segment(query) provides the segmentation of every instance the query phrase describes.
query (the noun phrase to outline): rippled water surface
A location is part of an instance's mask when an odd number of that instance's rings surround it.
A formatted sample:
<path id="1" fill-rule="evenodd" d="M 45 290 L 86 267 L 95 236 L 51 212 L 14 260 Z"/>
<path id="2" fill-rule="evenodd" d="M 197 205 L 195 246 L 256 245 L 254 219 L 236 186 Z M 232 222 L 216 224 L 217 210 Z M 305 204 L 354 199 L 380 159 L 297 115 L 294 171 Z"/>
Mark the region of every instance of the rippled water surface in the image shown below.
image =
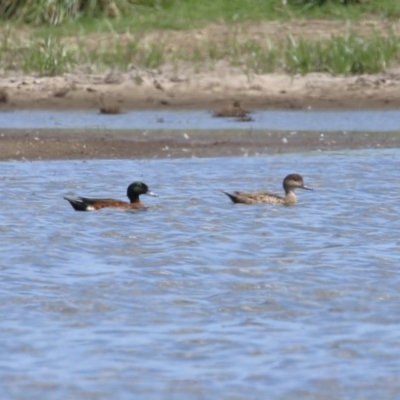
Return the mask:
<path id="1" fill-rule="evenodd" d="M 400 397 L 400 272 L 399 150 L 372 150 L 352 152 L 311 153 L 243 158 L 187 159 L 141 161 L 1 162 L 2 189 L 0 259 L 1 278 L 0 295 L 2 353 L 0 383 L 2 398 L 25 399 L 294 399 L 394 399 Z M 125 197 L 126 185 L 135 180 L 145 181 L 160 198 L 142 196 L 149 208 L 139 212 L 105 210 L 89 213 L 76 213 L 61 196 L 74 194 Z M 299 203 L 292 207 L 264 205 L 249 206 L 233 205 L 219 189 L 270 189 L 281 192 L 281 179 L 289 172 L 300 172 L 315 191 L 298 191 Z"/>
<path id="2" fill-rule="evenodd" d="M 292 130 L 309 131 L 338 131 L 342 130 L 349 131 L 367 132 L 400 131 L 400 111 L 389 110 L 365 111 L 280 111 L 276 110 L 266 111 L 256 111 L 251 114 L 253 121 L 249 122 L 239 122 L 232 118 L 214 118 L 211 112 L 203 111 L 142 111 L 128 112 L 116 115 L 100 115 L 97 110 L 92 112 L 28 111 L 0 112 L 0 128 L 30 129 L 35 128 L 83 128 L 116 129 L 143 129 L 147 130 L 162 129 L 198 129 L 202 130 L 219 129 L 223 130 L 248 129 Z"/>

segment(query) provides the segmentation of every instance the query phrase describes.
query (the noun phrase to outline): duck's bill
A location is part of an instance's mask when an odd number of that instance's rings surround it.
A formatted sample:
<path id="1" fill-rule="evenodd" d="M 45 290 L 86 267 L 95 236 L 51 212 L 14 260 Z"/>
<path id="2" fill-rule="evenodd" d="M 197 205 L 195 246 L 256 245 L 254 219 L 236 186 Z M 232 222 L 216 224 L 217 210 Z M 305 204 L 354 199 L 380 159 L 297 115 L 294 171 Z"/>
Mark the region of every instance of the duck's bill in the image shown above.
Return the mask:
<path id="1" fill-rule="evenodd" d="M 309 190 L 313 190 L 313 189 L 306 186 L 301 186 L 302 189 Z"/>
<path id="2" fill-rule="evenodd" d="M 150 191 L 147 191 L 146 194 L 150 196 L 158 197 L 158 194 L 155 193 Z"/>

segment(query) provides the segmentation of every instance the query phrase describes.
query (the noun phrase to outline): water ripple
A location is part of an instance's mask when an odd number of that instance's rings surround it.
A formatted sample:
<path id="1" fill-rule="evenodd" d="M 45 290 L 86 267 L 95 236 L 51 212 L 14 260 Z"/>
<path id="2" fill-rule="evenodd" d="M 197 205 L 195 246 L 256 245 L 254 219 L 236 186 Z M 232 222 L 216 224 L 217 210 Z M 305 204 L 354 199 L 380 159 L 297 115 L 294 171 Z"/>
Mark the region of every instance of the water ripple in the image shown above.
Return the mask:
<path id="1" fill-rule="evenodd" d="M 1 381 L 6 398 L 50 397 L 71 398 L 131 398 L 132 392 L 139 398 L 264 398 L 267 389 L 270 398 L 395 398 L 399 390 L 397 380 L 400 351 L 398 312 L 400 281 L 397 271 L 400 250 L 397 185 L 400 154 L 398 150 L 311 153 L 244 158 L 120 161 L 2 163 L 3 202 L 0 211 L 1 224 L 0 259 L 3 356 Z M 232 205 L 220 190 L 269 188 L 280 192 L 282 178 L 289 172 L 300 172 L 315 192 L 298 192 L 299 204 L 293 207 Z M 160 195 L 159 199 L 142 196 L 149 209 L 138 212 L 107 210 L 90 213 L 75 213 L 62 196 L 72 194 L 124 197 L 128 183 L 141 179 Z"/>

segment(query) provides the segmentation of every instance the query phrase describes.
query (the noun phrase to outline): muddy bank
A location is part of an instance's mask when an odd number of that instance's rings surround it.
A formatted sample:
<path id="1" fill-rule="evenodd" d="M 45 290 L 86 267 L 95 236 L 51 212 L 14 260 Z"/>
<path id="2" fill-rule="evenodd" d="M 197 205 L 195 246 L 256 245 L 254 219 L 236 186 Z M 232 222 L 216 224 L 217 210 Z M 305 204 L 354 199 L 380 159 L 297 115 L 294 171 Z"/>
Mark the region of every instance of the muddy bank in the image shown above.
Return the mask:
<path id="1" fill-rule="evenodd" d="M 400 148 L 400 133 L 353 133 L 349 134 L 339 133 L 273 132 L 242 131 L 238 132 L 214 131 L 201 132 L 197 131 L 179 132 L 117 132 L 78 130 L 71 131 L 61 130 L 4 130 L 0 131 L 0 160 L 4 161 L 13 160 L 55 160 L 120 159 L 169 158 L 196 157 L 242 156 L 311 151 L 325 151 L 345 149 L 380 148 Z"/>

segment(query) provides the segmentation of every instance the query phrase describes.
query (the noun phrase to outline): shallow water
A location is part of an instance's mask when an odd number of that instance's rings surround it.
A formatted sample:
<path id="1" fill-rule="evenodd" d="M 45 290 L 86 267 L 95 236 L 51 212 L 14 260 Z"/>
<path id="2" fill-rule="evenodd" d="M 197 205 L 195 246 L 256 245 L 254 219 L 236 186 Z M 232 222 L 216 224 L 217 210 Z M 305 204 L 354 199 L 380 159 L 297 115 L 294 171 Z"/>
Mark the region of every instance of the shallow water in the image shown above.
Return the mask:
<path id="1" fill-rule="evenodd" d="M 310 153 L 242 158 L 191 159 L 138 161 L 10 162 L 1 163 L 2 192 L 0 257 L 1 281 L 0 292 L 2 352 L 0 391 L 2 398 L 25 399 L 39 398 L 66 399 L 213 399 L 339 399 L 392 399 L 399 397 L 400 319 L 400 277 L 398 270 L 400 256 L 398 184 L 400 150 L 367 150 L 350 152 Z M 161 197 L 143 197 L 149 210 L 136 212 L 105 210 L 89 213 L 76 213 L 61 196 L 71 194 L 124 197 L 127 184 L 139 178 Z M 299 204 L 291 207 L 264 205 L 249 206 L 233 205 L 219 190 L 268 188 L 280 192 L 282 178 L 289 172 L 300 172 L 315 191 L 298 191 Z"/>
<path id="2" fill-rule="evenodd" d="M 232 118 L 214 118 L 211 112 L 203 111 L 185 111 L 139 111 L 123 113 L 118 115 L 100 115 L 97 111 L 85 112 L 33 111 L 0 112 L 0 128 L 20 129 L 61 128 L 69 128 L 130 129 L 142 129 L 146 130 L 163 129 L 189 129 L 212 130 L 259 129 L 307 131 L 350 131 L 367 132 L 400 131 L 400 111 L 301 111 L 257 111 L 251 114 L 254 121 L 250 122 L 239 122 Z"/>

